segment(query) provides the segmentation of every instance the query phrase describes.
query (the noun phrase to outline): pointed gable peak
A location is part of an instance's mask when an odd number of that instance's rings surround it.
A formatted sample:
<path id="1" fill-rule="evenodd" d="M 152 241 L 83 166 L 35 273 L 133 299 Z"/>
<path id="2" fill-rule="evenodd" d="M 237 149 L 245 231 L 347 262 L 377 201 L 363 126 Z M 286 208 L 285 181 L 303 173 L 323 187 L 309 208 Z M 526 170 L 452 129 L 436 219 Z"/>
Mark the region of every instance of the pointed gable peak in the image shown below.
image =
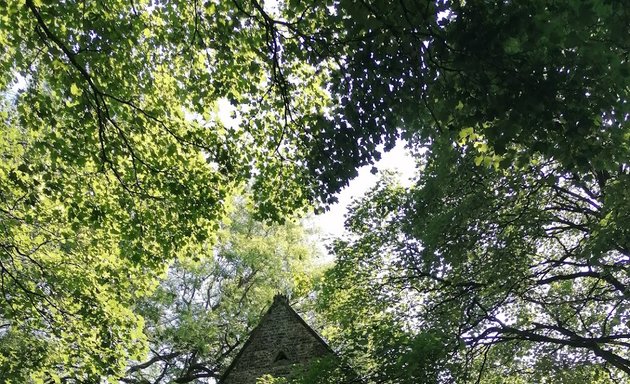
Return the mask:
<path id="1" fill-rule="evenodd" d="M 249 337 L 224 374 L 220 384 L 254 384 L 257 378 L 269 373 L 276 377 L 289 377 L 294 369 L 305 365 L 313 359 L 329 355 L 333 352 L 323 339 L 294 311 L 285 295 L 277 294 L 274 298 L 271 306 L 258 325 L 251 333 Z"/>
<path id="2" fill-rule="evenodd" d="M 282 294 L 279 293 L 274 296 L 273 303 L 280 303 L 284 304 L 289 305 L 289 301 L 288 297 L 283 294 Z"/>

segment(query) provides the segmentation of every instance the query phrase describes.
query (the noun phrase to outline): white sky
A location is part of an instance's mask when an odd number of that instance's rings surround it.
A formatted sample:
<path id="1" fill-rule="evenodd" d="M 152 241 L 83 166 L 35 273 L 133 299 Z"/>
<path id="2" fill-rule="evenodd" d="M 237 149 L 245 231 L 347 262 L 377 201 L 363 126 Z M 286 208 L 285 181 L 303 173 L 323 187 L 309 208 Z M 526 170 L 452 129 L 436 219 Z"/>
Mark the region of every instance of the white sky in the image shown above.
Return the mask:
<path id="1" fill-rule="evenodd" d="M 353 200 L 361 197 L 371 188 L 375 185 L 379 177 L 379 174 L 374 175 L 370 173 L 371 166 L 365 166 L 359 169 L 359 173 L 357 177 L 350 181 L 349 185 L 345 188 L 337 195 L 338 201 L 329 211 L 314 218 L 315 226 L 319 229 L 324 241 L 344 234 L 344 221 L 348 206 Z M 400 180 L 403 185 L 409 185 L 414 174 L 415 170 L 415 162 L 405 147 L 403 142 L 399 141 L 395 147 L 389 152 L 383 154 L 381 160 L 375 164 L 379 171 L 386 170 L 397 170 L 400 174 Z"/>

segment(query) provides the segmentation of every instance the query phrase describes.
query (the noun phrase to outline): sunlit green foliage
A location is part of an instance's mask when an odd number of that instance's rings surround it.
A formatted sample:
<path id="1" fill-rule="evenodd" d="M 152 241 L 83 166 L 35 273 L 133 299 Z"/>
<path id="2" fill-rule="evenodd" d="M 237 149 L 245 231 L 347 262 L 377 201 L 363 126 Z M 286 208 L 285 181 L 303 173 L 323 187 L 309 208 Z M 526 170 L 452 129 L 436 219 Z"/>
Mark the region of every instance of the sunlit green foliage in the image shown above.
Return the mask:
<path id="1" fill-rule="evenodd" d="M 293 301 L 308 301 L 306 294 L 311 292 L 318 267 L 314 264 L 318 248 L 309 242 L 301 225 L 288 222 L 282 225 L 265 225 L 254 220 L 251 203 L 238 198 L 232 213 L 219 231 L 217 245 L 207 244 L 195 260 L 183 259 L 176 261 L 153 294 L 138 304 L 136 310 L 145 320 L 145 333 L 149 339 L 150 353 L 148 359 L 129 366 L 125 379 L 129 383 L 141 383 L 147 380 L 153 383 L 188 382 L 204 378 L 218 378 L 241 347 L 275 295 L 279 292 L 291 297 Z"/>
<path id="2" fill-rule="evenodd" d="M 298 140 L 329 100 L 319 84 L 328 75 L 325 66 L 316 67 L 298 59 L 302 51 L 295 45 L 276 46 L 276 27 L 259 19 L 264 12 L 251 3 L 206 2 L 84 1 L 0 0 L 0 89 L 3 93 L 0 121 L 0 285 L 2 292 L 0 310 L 2 347 L 0 381 L 24 382 L 24 375 L 56 381 L 56 375 L 85 380 L 122 374 L 127 359 L 141 358 L 144 349 L 143 320 L 132 308 L 137 299 L 151 292 L 172 259 L 192 257 L 217 240 L 229 196 L 250 184 L 253 191 L 256 217 L 278 219 L 307 205 L 313 199 L 313 181 L 300 160 L 302 148 Z M 232 105 L 236 122 L 229 124 L 217 115 L 221 101 Z"/>

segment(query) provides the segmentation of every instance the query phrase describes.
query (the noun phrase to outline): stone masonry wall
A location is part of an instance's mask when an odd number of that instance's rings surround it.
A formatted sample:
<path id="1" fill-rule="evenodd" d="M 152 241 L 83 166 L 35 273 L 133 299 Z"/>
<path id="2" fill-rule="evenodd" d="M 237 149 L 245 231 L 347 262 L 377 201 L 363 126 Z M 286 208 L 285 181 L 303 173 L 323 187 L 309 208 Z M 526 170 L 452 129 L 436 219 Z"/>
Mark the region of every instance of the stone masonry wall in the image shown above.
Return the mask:
<path id="1" fill-rule="evenodd" d="M 304 322 L 290 307 L 285 297 L 277 296 L 271 307 L 258 326 L 253 332 L 220 383 L 225 384 L 254 384 L 259 377 L 265 374 L 269 374 L 275 377 L 287 377 L 295 368 L 305 364 L 315 358 L 328 355 L 332 353 L 330 349 Z"/>

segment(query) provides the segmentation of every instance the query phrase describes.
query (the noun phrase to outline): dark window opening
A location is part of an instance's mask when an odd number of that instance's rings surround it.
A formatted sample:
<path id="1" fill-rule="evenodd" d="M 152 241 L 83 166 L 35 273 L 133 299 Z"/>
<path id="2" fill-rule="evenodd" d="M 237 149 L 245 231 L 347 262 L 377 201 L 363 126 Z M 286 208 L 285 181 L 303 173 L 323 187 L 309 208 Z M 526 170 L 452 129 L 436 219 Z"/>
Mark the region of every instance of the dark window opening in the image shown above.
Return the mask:
<path id="1" fill-rule="evenodd" d="M 274 360 L 274 364 L 276 362 L 281 362 L 288 361 L 288 357 L 286 355 L 283 351 L 280 351 L 276 356 Z"/>

